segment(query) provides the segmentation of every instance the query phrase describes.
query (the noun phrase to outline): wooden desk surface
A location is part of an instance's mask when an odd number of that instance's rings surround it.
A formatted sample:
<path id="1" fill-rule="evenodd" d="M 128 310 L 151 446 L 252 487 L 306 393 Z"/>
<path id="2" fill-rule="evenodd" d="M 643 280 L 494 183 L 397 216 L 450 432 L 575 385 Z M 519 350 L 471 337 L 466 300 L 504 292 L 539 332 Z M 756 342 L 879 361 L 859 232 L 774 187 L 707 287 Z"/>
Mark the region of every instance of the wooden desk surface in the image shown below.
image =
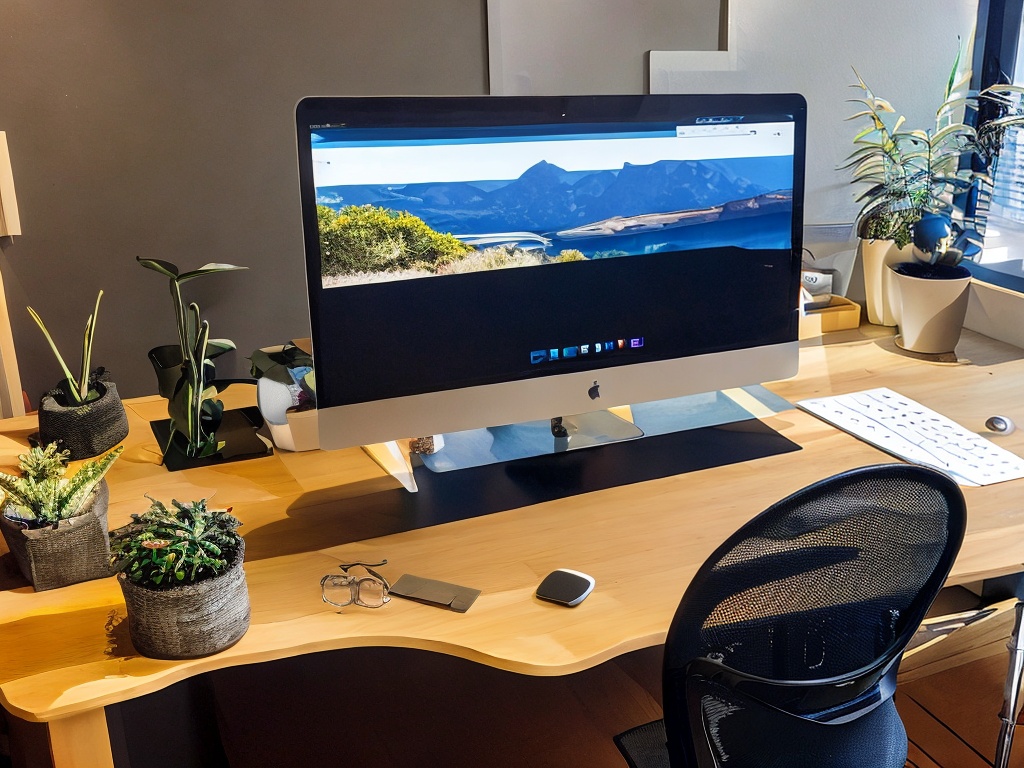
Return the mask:
<path id="1" fill-rule="evenodd" d="M 20 579 L 9 556 L 0 561 L 0 701 L 13 714 L 30 721 L 50 721 L 70 740 L 70 722 L 104 735 L 101 706 L 148 693 L 207 670 L 338 648 L 380 645 L 436 650 L 523 674 L 546 675 L 572 673 L 632 650 L 662 643 L 676 605 L 694 572 L 714 548 L 745 521 L 791 491 L 843 469 L 891 460 L 886 455 L 802 412 L 790 409 L 764 421 L 804 448 L 799 452 L 591 493 L 463 521 L 341 544 L 380 514 L 377 498 L 399 486 L 360 450 L 300 453 L 277 452 L 272 457 L 176 473 L 164 471 L 146 421 L 165 417 L 164 400 L 149 398 L 130 402 L 131 433 L 125 453 L 111 472 L 110 526 L 115 527 L 146 507 L 145 493 L 164 500 L 212 497 L 243 520 L 253 624 L 240 643 L 219 655 L 191 661 L 156 661 L 136 655 L 128 638 L 122 597 L 113 577 L 37 594 Z M 1001 412 L 1024 423 L 1024 359 L 1020 350 L 965 331 L 956 364 L 925 361 L 898 350 L 885 329 L 865 329 L 803 343 L 800 375 L 769 387 L 789 401 L 886 385 L 980 432 L 986 417 Z M 349 608 L 339 614 L 320 601 L 318 580 L 342 561 L 389 559 L 382 571 L 392 579 L 408 572 L 480 588 L 482 594 L 466 615 L 396 599 L 379 610 Z M 970 512 L 968 532 L 950 581 L 964 583 L 1024 569 L 1024 480 L 965 490 Z M 570 610 L 537 600 L 532 594 L 542 576 L 560 566 L 592 573 L 597 589 L 581 605 Z M 0 422 L 0 465 L 14 465 L 36 423 L 30 416 Z M 1011 450 L 1024 454 L 1024 431 L 994 439 Z"/>

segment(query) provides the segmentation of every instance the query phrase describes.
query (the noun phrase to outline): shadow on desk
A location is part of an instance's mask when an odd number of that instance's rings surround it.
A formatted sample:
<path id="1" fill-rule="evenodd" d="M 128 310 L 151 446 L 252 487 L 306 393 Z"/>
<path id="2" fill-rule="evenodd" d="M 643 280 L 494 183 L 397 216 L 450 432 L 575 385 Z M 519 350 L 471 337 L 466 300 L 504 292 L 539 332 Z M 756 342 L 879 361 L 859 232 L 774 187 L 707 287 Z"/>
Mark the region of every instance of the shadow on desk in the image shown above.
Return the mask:
<path id="1" fill-rule="evenodd" d="M 263 525 L 253 526 L 246 525 L 241 531 L 246 541 L 246 560 L 250 562 L 268 558 L 310 552 L 351 542 L 398 532 L 414 527 L 407 520 L 407 515 L 403 513 L 407 491 L 396 489 L 337 499 L 324 492 L 303 495 L 286 510 L 286 516 Z"/>
<path id="2" fill-rule="evenodd" d="M 622 768 L 623 760 L 612 739 L 616 733 L 660 717 L 661 648 L 641 650 L 571 676 L 529 677 L 422 650 L 362 648 L 330 652 L 211 672 L 151 695 L 106 708 L 116 768 L 178 768 L 228 766 L 232 768 L 374 766 L 469 768 L 520 768 L 524 766 Z"/>
<path id="3" fill-rule="evenodd" d="M 960 352 L 934 354 L 920 353 L 904 349 L 898 346 L 892 329 L 879 326 L 862 326 L 861 328 L 830 333 L 808 339 L 801 340 L 800 347 L 819 347 L 842 346 L 850 343 L 867 342 L 885 352 L 908 359 L 943 365 L 972 365 L 980 367 L 994 366 L 1018 359 L 1021 350 L 1010 345 L 969 332 L 964 333 L 970 335 L 969 356 L 965 356 L 963 350 L 969 345 L 958 345 Z"/>
<path id="4" fill-rule="evenodd" d="M 21 573 L 14 557 L 6 548 L 4 544 L 0 541 L 0 591 L 21 590 L 28 592 L 34 591 L 30 584 Z"/>
<path id="5" fill-rule="evenodd" d="M 415 493 L 394 489 L 359 496 L 349 492 L 344 499 L 320 501 L 315 493 L 301 497 L 289 507 L 286 518 L 244 531 L 247 561 L 299 553 L 542 503 L 556 499 L 799 450 L 799 446 L 755 418 L 737 422 L 651 436 L 621 443 L 436 473 L 417 462 L 413 472 L 420 491 Z"/>

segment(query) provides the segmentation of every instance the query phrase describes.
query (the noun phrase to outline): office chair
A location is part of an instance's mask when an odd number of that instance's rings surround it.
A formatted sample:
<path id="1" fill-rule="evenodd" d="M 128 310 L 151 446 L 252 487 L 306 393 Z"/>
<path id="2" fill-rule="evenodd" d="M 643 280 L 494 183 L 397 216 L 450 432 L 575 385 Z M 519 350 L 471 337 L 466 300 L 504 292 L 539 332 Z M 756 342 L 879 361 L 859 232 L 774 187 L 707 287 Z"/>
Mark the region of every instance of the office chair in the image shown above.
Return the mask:
<path id="1" fill-rule="evenodd" d="M 668 765 L 685 768 L 904 768 L 908 739 L 892 700 L 900 657 L 948 574 L 964 534 L 966 509 L 959 487 L 944 474 L 916 465 L 888 464 L 850 470 L 807 487 L 776 503 L 742 527 L 711 555 L 688 586 L 668 631 L 663 668 L 664 729 L 654 722 L 615 738 L 631 766 Z"/>

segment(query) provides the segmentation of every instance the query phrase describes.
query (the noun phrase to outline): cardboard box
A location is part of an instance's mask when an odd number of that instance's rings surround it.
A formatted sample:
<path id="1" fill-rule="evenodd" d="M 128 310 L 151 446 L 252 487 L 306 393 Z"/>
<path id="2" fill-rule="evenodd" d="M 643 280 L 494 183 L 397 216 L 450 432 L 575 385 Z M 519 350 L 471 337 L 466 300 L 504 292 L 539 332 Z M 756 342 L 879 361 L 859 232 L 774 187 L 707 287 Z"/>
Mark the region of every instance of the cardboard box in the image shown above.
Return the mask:
<path id="1" fill-rule="evenodd" d="M 859 328 L 861 315 L 861 306 L 852 300 L 839 296 L 833 296 L 828 306 L 812 310 L 800 316 L 800 339 L 815 337 L 829 332 Z"/>

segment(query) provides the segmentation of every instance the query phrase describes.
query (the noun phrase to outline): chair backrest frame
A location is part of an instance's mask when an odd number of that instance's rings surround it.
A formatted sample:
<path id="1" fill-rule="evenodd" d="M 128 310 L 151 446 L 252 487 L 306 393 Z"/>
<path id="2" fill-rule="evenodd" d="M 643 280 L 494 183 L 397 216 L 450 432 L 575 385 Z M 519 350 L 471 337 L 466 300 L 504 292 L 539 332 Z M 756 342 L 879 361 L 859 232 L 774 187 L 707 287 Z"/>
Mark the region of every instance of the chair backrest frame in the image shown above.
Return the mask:
<path id="1" fill-rule="evenodd" d="M 687 687 L 696 681 L 711 682 L 734 690 L 768 708 L 793 716 L 824 724 L 840 724 L 861 717 L 888 700 L 894 694 L 896 673 L 902 654 L 947 577 L 964 536 L 966 525 L 966 505 L 957 483 L 944 474 L 915 464 L 881 464 L 850 470 L 812 484 L 773 504 L 734 533 L 706 560 L 684 594 L 671 626 L 666 646 L 663 685 L 665 716 L 673 765 L 698 765 L 694 740 L 703 738 L 699 723 L 693 720 L 694 709 L 687 704 Z M 945 542 L 940 544 L 934 564 L 923 583 L 913 586 L 916 595 L 900 617 L 899 629 L 871 662 L 837 674 L 811 679 L 778 679 L 731 667 L 726 660 L 699 652 L 682 659 L 676 649 L 694 645 L 678 640 L 682 634 L 693 631 L 688 606 L 695 593 L 714 584 L 715 569 L 740 544 L 746 544 L 755 533 L 816 497 L 841 491 L 857 483 L 876 480 L 880 482 L 918 484 L 943 499 L 935 514 L 945 514 Z"/>

